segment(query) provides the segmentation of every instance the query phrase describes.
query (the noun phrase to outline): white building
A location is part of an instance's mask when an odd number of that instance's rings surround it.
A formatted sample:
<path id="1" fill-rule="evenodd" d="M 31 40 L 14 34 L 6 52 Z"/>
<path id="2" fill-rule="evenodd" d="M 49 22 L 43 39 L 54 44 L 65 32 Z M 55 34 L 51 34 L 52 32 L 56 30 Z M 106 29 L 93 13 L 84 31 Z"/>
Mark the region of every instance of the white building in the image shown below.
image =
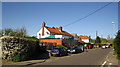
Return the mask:
<path id="1" fill-rule="evenodd" d="M 86 43 L 90 43 L 90 37 L 81 35 L 79 36 L 79 40 L 80 40 Z"/>
<path id="2" fill-rule="evenodd" d="M 61 39 L 66 39 L 67 38 L 68 39 L 73 37 L 71 34 L 65 31 L 63 31 L 61 26 L 58 28 L 53 27 L 51 28 L 44 25 L 47 23 L 43 22 L 42 24 L 42 28 L 37 32 L 37 38 L 40 39 L 54 38 L 58 39 L 56 38 Z"/>

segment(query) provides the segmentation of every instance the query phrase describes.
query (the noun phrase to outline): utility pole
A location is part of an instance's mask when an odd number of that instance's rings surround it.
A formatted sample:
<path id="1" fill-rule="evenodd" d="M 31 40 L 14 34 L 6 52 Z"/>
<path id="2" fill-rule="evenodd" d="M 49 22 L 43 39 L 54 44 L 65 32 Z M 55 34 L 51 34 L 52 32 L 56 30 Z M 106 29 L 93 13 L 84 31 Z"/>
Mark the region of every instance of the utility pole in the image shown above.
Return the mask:
<path id="1" fill-rule="evenodd" d="M 118 32 L 120 29 L 120 0 L 118 3 Z"/>
<path id="2" fill-rule="evenodd" d="M 96 29 L 96 39 L 98 35 L 98 31 Z"/>
<path id="3" fill-rule="evenodd" d="M 110 34 L 108 34 L 107 39 L 108 43 L 111 43 L 111 39 Z"/>
<path id="4" fill-rule="evenodd" d="M 113 39 L 115 35 L 116 34 L 115 27 L 115 22 L 112 22 L 113 28 Z"/>
<path id="5" fill-rule="evenodd" d="M 101 38 L 103 38 L 103 35 L 101 35 Z"/>

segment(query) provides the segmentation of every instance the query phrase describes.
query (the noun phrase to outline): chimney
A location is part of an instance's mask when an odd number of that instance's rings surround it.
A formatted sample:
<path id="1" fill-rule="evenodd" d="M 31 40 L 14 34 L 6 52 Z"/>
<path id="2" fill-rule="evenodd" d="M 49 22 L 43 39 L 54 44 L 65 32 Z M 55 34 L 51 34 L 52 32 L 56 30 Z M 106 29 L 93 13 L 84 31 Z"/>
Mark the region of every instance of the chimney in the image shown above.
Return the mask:
<path id="1" fill-rule="evenodd" d="M 46 23 L 44 21 L 42 24 L 42 27 L 45 27 Z"/>
<path id="2" fill-rule="evenodd" d="M 55 29 L 55 27 L 51 27 L 54 29 Z"/>
<path id="3" fill-rule="evenodd" d="M 62 33 L 62 26 L 59 27 L 59 28 Z"/>
<path id="4" fill-rule="evenodd" d="M 91 36 L 88 37 L 91 38 Z"/>
<path id="5" fill-rule="evenodd" d="M 46 23 L 44 21 L 42 24 L 42 36 L 44 36 L 44 28 Z"/>

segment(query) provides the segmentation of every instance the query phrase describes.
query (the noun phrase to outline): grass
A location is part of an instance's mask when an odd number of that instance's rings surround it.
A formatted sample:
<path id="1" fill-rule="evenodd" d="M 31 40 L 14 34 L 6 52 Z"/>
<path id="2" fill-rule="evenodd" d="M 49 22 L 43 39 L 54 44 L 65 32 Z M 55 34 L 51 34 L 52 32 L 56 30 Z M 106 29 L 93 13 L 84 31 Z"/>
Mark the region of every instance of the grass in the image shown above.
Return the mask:
<path id="1" fill-rule="evenodd" d="M 120 53 L 119 55 L 118 53 L 116 58 L 119 60 L 120 60 Z"/>
<path id="2" fill-rule="evenodd" d="M 5 64 L 14 64 L 15 62 L 8 60 L 2 60 L 2 62 L 3 66 Z"/>

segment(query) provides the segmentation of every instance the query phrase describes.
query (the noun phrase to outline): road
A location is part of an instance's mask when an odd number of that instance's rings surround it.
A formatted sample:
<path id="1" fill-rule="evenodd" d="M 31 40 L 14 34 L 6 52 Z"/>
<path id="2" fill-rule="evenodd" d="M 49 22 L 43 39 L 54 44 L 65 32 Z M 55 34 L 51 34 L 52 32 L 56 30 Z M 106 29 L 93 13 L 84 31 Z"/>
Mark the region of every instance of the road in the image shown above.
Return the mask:
<path id="1" fill-rule="evenodd" d="M 87 52 L 85 52 L 77 54 L 71 54 L 67 56 L 59 57 L 52 57 L 49 59 L 45 61 L 47 62 L 34 64 L 35 65 L 102 65 L 102 64 L 105 60 L 108 54 L 112 49 L 113 48 L 102 49 L 98 48 L 100 49 L 91 49 Z"/>

